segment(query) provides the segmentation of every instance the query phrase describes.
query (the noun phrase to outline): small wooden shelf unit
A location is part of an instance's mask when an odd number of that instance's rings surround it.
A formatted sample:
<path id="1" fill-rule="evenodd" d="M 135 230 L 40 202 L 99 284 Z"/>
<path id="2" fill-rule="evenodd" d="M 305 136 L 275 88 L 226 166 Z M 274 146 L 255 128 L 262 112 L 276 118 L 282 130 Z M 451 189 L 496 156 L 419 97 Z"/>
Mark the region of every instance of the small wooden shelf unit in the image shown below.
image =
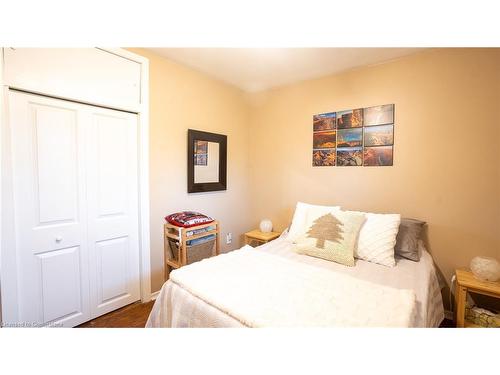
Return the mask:
<path id="1" fill-rule="evenodd" d="M 464 269 L 459 269 L 455 270 L 457 287 L 456 300 L 456 327 L 478 328 L 481 327 L 465 319 L 465 312 L 467 293 L 471 292 L 496 298 L 500 298 L 500 282 L 495 282 L 481 281 L 475 278 L 471 271 Z"/>
<path id="2" fill-rule="evenodd" d="M 211 256 L 219 255 L 220 251 L 220 225 L 217 220 L 209 223 L 199 225 L 186 228 L 173 225 L 169 223 L 164 224 L 164 278 L 167 280 L 172 269 L 177 269 L 187 264 L 187 254 L 188 248 L 187 241 L 193 240 L 213 235 L 215 235 L 215 245 Z M 178 241 L 179 245 L 177 248 L 177 256 L 173 259 L 169 259 L 168 255 L 170 247 L 169 238 Z M 208 227 L 214 227 L 216 228 L 199 234 L 189 234 L 196 230 L 207 228 Z"/>

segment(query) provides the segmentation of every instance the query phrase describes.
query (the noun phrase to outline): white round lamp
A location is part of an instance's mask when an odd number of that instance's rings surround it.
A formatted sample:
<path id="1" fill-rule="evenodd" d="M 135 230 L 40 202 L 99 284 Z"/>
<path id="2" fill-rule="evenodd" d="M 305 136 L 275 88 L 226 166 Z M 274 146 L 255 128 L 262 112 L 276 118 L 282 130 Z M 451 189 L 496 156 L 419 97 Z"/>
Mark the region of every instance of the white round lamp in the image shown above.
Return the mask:
<path id="1" fill-rule="evenodd" d="M 494 258 L 483 256 L 477 256 L 472 259 L 470 264 L 470 268 L 472 272 L 476 278 L 482 281 L 496 281 L 500 279 L 500 263 Z"/>
<path id="2" fill-rule="evenodd" d="M 268 233 L 272 231 L 273 227 L 272 221 L 268 219 L 262 219 L 259 226 L 261 232 L 266 233 Z"/>

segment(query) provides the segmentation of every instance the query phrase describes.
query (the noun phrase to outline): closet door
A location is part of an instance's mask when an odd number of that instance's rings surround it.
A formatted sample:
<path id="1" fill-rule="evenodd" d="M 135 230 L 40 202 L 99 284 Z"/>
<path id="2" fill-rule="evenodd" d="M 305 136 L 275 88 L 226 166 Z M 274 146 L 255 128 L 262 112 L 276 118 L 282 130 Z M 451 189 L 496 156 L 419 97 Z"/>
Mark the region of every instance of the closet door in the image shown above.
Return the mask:
<path id="1" fill-rule="evenodd" d="M 86 118 L 87 160 L 87 189 L 88 241 L 90 260 L 91 316 L 96 317 L 140 299 L 138 227 L 138 152 L 137 148 L 138 124 L 137 115 L 129 113 L 99 108 L 87 107 L 85 114 Z"/>
<path id="2" fill-rule="evenodd" d="M 74 326 L 90 319 L 88 264 L 86 195 L 85 186 L 85 158 L 83 145 L 85 120 L 79 105 L 70 102 L 10 91 L 9 96 L 9 112 L 11 137 L 17 261 L 18 267 L 19 322 L 29 326 L 51 324 L 66 326 Z"/>
<path id="3" fill-rule="evenodd" d="M 138 190 L 137 115 L 29 94 L 12 91 L 8 95 L 12 152 L 13 184 L 18 271 L 18 322 L 40 325 L 74 326 L 140 299 L 138 224 Z"/>

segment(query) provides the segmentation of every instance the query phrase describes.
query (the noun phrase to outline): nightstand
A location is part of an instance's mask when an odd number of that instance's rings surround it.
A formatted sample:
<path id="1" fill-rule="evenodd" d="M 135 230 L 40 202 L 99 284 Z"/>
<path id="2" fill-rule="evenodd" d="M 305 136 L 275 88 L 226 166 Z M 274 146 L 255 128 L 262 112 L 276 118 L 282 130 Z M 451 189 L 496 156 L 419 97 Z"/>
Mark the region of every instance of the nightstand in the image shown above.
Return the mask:
<path id="1" fill-rule="evenodd" d="M 480 327 L 466 320 L 465 319 L 465 312 L 467 292 L 471 292 L 488 296 L 500 299 L 500 282 L 495 282 L 481 281 L 475 278 L 471 271 L 463 269 L 458 269 L 455 271 L 457 284 L 456 301 L 456 327 L 462 327 L 477 328 Z"/>
<path id="2" fill-rule="evenodd" d="M 267 243 L 279 237 L 281 233 L 275 232 L 269 232 L 265 233 L 260 231 L 261 230 L 252 230 L 252 231 L 245 233 L 245 244 L 249 244 L 253 241 L 255 241 L 261 244 Z"/>

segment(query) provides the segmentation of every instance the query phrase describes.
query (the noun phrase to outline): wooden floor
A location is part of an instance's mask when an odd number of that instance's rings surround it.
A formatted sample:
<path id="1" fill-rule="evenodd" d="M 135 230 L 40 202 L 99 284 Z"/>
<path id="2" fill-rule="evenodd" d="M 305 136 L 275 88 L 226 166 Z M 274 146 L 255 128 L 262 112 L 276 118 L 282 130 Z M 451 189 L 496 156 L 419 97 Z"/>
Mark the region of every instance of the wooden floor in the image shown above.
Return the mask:
<path id="1" fill-rule="evenodd" d="M 155 301 L 152 301 L 144 304 L 140 302 L 137 302 L 102 316 L 78 326 L 76 328 L 143 328 L 145 325 L 150 312 Z M 455 327 L 453 321 L 445 319 L 441 324 L 439 328 L 450 328 Z"/>
<path id="2" fill-rule="evenodd" d="M 145 325 L 150 312 L 153 306 L 154 300 L 145 304 L 138 302 L 132 304 L 99 317 L 95 319 L 77 326 L 77 328 L 143 328 Z"/>

